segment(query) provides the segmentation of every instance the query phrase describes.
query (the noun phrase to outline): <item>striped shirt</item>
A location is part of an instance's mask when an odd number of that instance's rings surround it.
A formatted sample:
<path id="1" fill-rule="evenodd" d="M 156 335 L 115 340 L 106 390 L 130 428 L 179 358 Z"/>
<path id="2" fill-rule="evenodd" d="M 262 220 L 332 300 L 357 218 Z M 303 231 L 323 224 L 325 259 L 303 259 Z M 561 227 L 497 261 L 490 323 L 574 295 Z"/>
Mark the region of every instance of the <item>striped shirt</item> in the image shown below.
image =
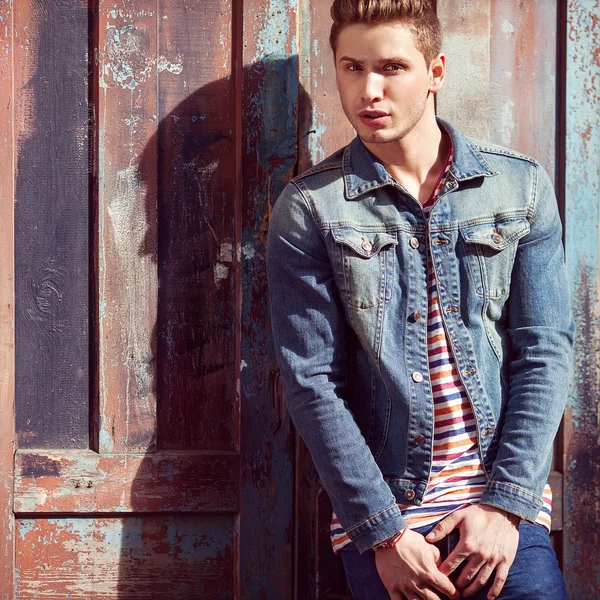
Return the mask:
<path id="1" fill-rule="evenodd" d="M 431 256 L 428 248 L 427 276 L 428 281 L 427 347 L 429 371 L 434 408 L 434 434 L 432 466 L 429 480 L 421 506 L 403 504 L 399 505 L 408 527 L 412 529 L 436 523 L 452 512 L 463 506 L 479 502 L 486 484 L 486 478 L 479 455 L 475 418 L 465 389 L 461 381 L 446 335 L 440 309 L 436 281 Z M 446 165 L 436 186 L 429 199 L 423 206 L 424 217 L 428 220 L 430 211 L 443 190 L 445 177 L 452 163 L 452 152 L 450 152 Z M 334 512 L 331 524 L 331 540 L 335 553 L 350 542 Z M 546 484 L 543 495 L 543 505 L 535 521 L 550 530 L 550 518 L 552 497 L 550 487 Z"/>

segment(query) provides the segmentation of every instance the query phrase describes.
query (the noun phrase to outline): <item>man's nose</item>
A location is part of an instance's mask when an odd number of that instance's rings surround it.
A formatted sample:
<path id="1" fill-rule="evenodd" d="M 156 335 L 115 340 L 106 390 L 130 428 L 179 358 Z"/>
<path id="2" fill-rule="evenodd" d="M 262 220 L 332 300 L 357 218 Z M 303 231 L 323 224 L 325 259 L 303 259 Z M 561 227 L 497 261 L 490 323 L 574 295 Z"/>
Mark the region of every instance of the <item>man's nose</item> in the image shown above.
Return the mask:
<path id="1" fill-rule="evenodd" d="M 371 102 L 383 99 L 383 82 L 381 76 L 376 73 L 369 73 L 365 75 L 362 94 L 365 101 Z"/>

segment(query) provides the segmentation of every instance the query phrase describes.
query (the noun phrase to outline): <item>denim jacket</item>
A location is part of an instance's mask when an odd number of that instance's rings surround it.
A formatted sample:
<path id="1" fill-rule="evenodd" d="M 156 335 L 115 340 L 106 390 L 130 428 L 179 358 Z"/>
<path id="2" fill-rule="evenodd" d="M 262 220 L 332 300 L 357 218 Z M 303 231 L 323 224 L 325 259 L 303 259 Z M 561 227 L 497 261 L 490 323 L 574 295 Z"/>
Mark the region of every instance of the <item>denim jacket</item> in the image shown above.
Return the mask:
<path id="1" fill-rule="evenodd" d="M 561 221 L 549 176 L 535 160 L 501 147 L 472 140 L 441 120 L 437 122 L 452 138 L 454 157 L 443 191 L 426 222 L 421 206 L 384 168 L 358 138 L 315 167 L 292 180 L 278 198 L 270 220 L 267 259 L 273 333 L 289 414 L 308 448 L 342 526 L 361 553 L 407 526 L 396 503 L 421 504 L 431 471 L 434 417 L 426 343 L 427 319 L 419 319 L 415 311 L 427 314 L 427 252 L 430 247 L 446 334 L 476 419 L 479 452 L 487 480 L 481 501 L 533 521 L 542 505 L 542 492 L 549 473 L 553 442 L 566 403 L 574 332 L 563 253 Z"/>

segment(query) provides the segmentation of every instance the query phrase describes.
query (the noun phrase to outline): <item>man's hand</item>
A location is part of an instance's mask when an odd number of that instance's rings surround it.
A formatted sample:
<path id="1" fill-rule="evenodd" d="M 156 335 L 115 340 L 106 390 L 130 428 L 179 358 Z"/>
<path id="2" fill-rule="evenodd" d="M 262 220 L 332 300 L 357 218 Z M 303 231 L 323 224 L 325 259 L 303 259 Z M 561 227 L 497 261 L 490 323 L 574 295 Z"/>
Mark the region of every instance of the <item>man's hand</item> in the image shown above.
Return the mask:
<path id="1" fill-rule="evenodd" d="M 440 598 L 436 591 L 446 594 L 451 600 L 458 600 L 460 597 L 454 585 L 448 577 L 440 572 L 437 565 L 440 561 L 440 552 L 436 547 L 427 543 L 422 535 L 407 529 L 398 543 L 392 548 L 376 550 L 375 555 L 376 566 L 380 577 L 392 600 L 439 600 Z"/>
<path id="2" fill-rule="evenodd" d="M 442 539 L 457 527 L 460 532 L 460 539 L 457 545 L 439 567 L 441 572 L 448 575 L 457 569 L 461 563 L 465 562 L 461 572 L 455 583 L 457 588 L 462 591 L 462 596 L 466 598 L 477 592 L 485 585 L 496 569 L 494 581 L 487 598 L 493 600 L 498 597 L 505 583 L 509 569 L 515 558 L 518 546 L 519 536 L 518 526 L 520 521 L 519 517 L 485 504 L 475 504 L 457 510 L 446 517 L 426 537 L 427 541 L 436 542 Z"/>

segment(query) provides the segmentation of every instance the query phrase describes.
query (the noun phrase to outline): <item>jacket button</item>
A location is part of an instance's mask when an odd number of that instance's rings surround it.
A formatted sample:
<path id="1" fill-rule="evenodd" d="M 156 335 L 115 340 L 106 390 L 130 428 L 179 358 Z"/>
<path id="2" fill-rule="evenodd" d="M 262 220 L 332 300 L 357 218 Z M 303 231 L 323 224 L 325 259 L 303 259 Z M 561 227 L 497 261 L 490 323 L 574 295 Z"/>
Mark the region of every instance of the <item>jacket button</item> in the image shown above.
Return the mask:
<path id="1" fill-rule="evenodd" d="M 362 243 L 362 247 L 366 252 L 370 252 L 372 249 L 372 245 L 368 240 L 364 239 L 363 239 Z"/>
<path id="2" fill-rule="evenodd" d="M 418 238 L 414 237 L 412 237 L 409 242 L 411 248 L 416 249 L 419 247 L 419 242 Z"/>
<path id="3" fill-rule="evenodd" d="M 416 371 L 412 374 L 412 378 L 415 383 L 421 383 L 423 380 L 423 376 L 421 372 Z"/>
<path id="4" fill-rule="evenodd" d="M 499 234 L 498 233 L 494 233 L 492 236 L 492 241 L 497 244 L 499 244 L 503 241 L 503 237 Z"/>
<path id="5" fill-rule="evenodd" d="M 419 446 L 425 443 L 426 439 L 424 435 L 420 434 L 416 435 L 413 441 L 414 441 L 415 445 Z"/>
<path id="6" fill-rule="evenodd" d="M 404 495 L 405 499 L 409 500 L 413 500 L 415 496 L 415 494 L 414 490 L 410 489 L 406 489 L 408 490 L 405 490 Z"/>
<path id="7" fill-rule="evenodd" d="M 420 320 L 422 316 L 422 313 L 418 310 L 416 310 L 413 314 L 413 318 L 415 322 Z"/>

